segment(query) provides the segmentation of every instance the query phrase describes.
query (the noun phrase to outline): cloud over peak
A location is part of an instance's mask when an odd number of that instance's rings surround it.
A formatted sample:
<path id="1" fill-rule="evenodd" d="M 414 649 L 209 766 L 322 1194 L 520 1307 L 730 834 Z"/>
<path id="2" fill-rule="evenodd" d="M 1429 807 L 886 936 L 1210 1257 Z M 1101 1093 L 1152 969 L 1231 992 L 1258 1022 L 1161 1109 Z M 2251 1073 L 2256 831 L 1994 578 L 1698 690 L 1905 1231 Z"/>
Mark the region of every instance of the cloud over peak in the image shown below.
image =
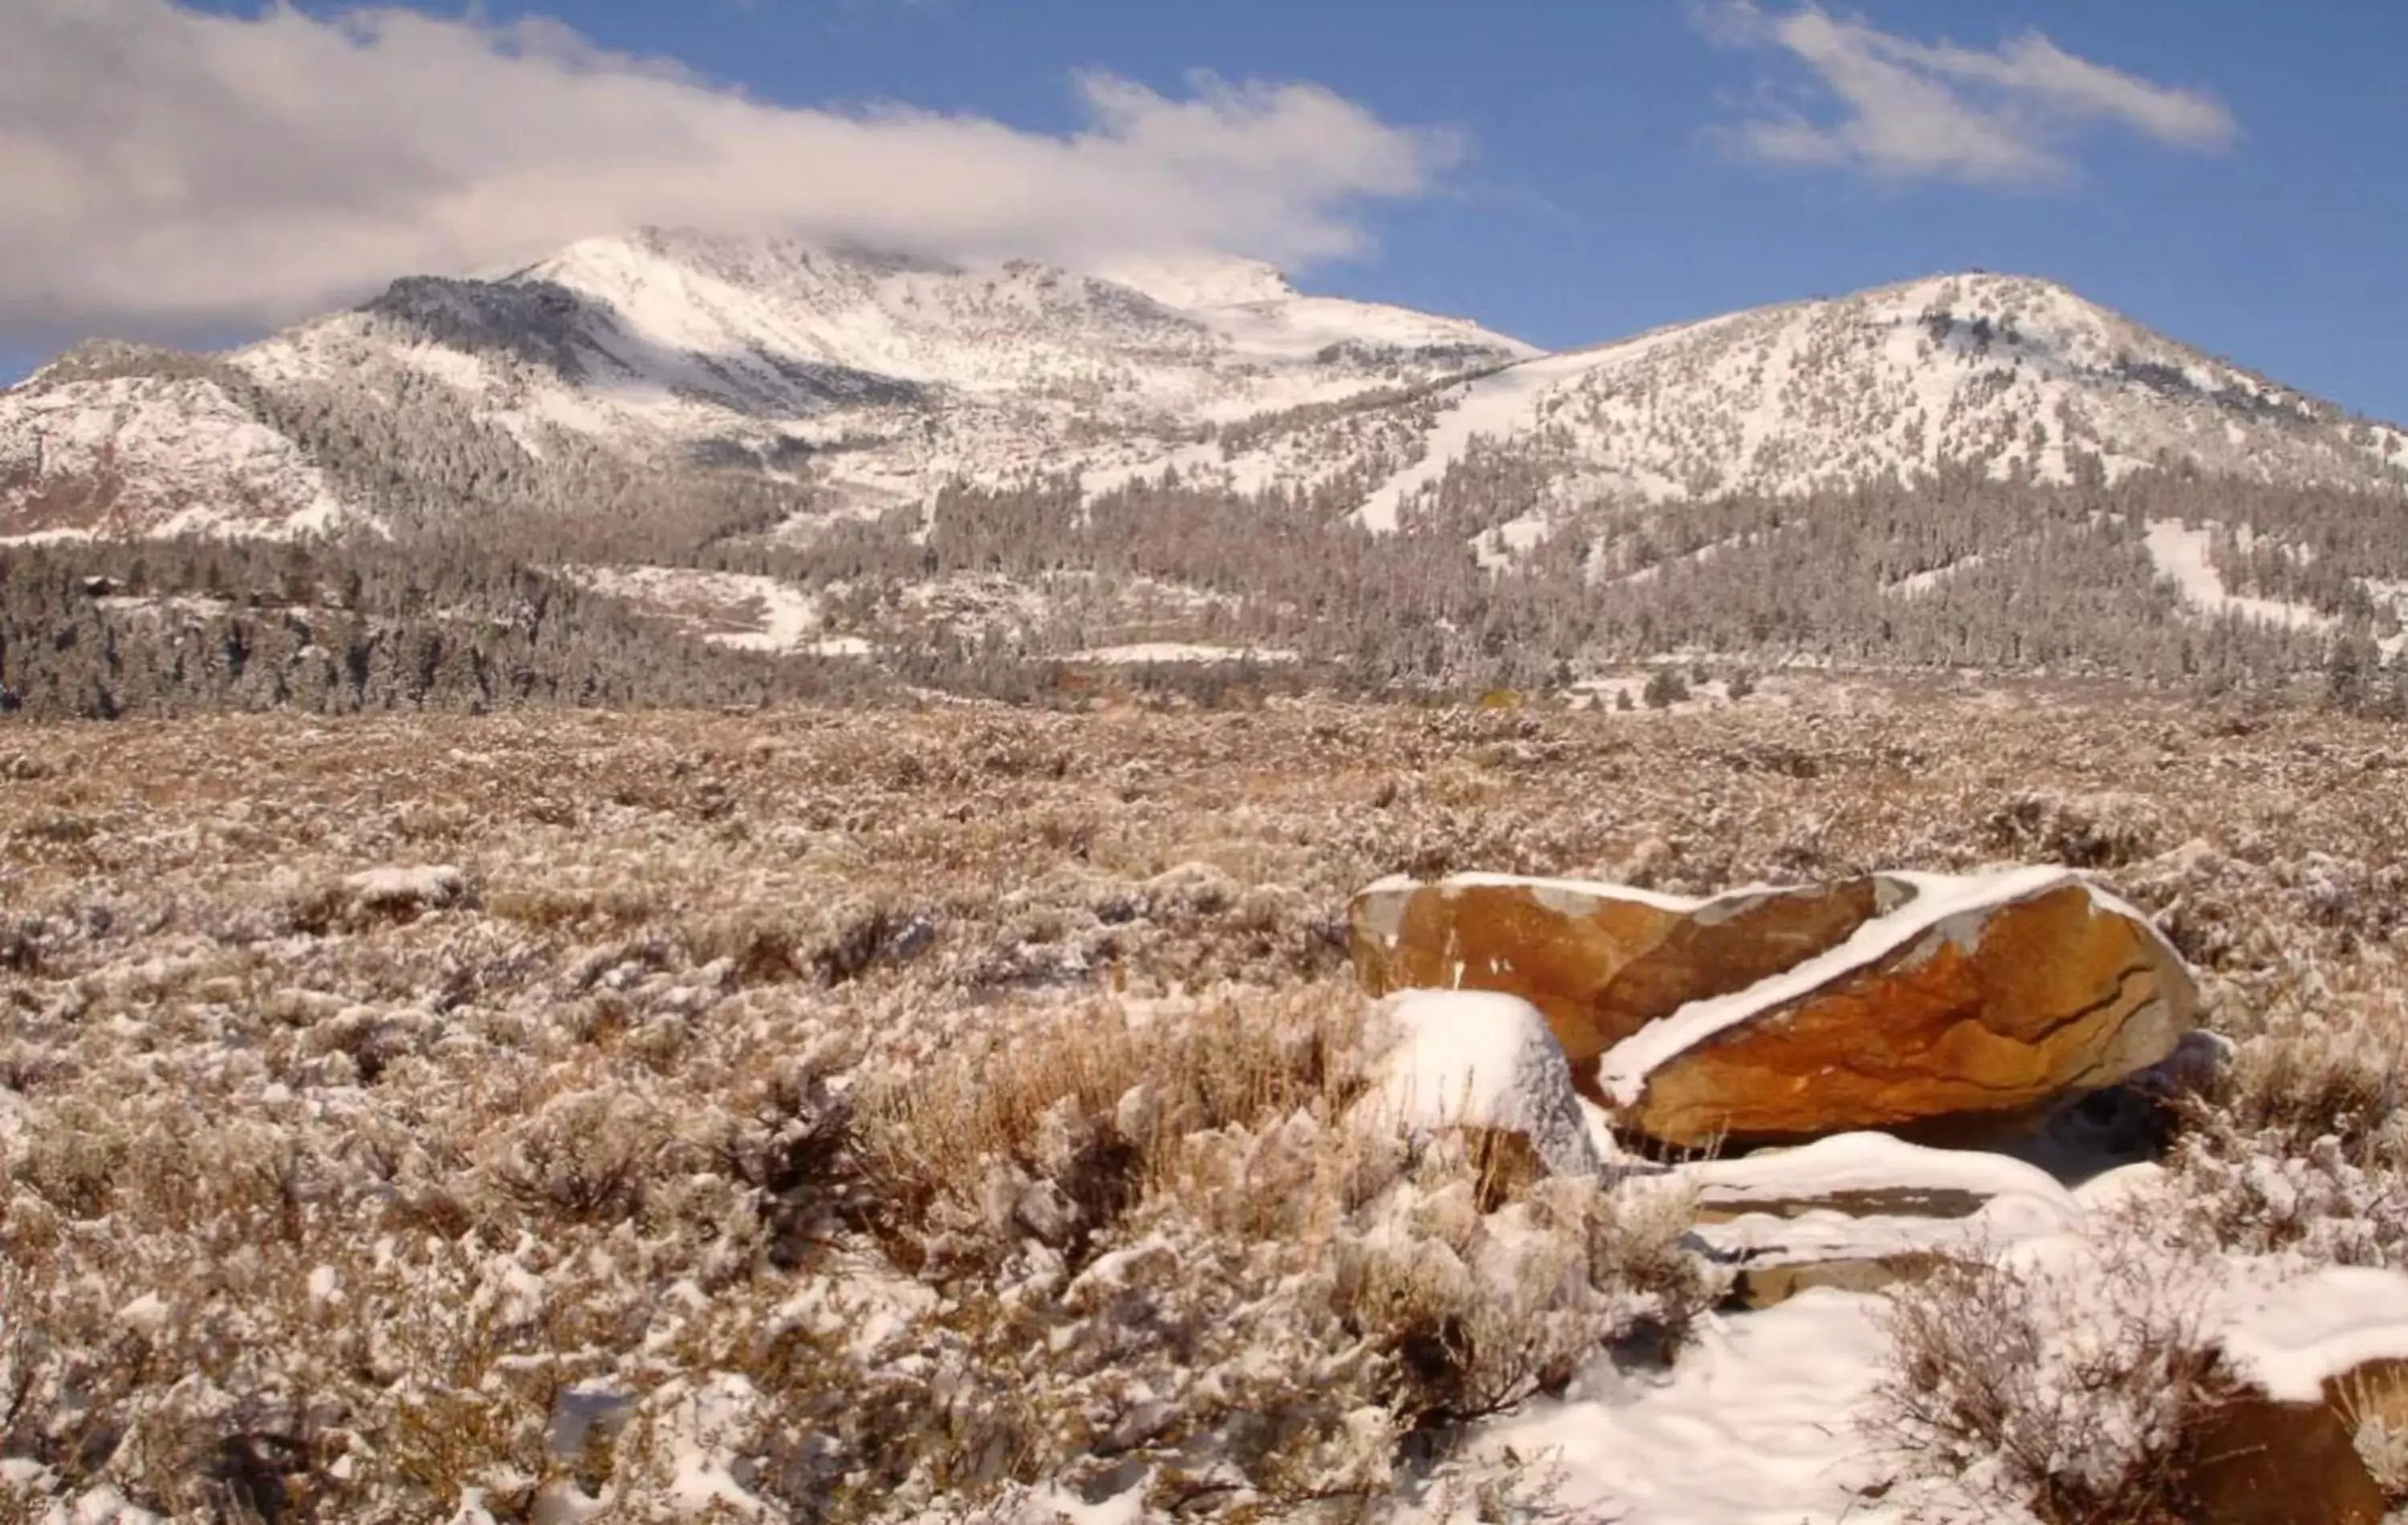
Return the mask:
<path id="1" fill-rule="evenodd" d="M 1348 253 L 1363 241 L 1353 213 L 1365 200 L 1421 195 L 1461 152 L 1449 133 L 1395 125 L 1318 85 L 1190 79 L 1176 95 L 1103 73 L 1072 79 L 1087 123 L 1059 136 L 897 104 L 842 110 L 769 103 L 700 79 L 674 62 L 613 53 L 556 21 L 447 19 L 393 5 L 317 17 L 280 4 L 251 19 L 201 13 L 170 0 L 9 0 L 0 7 L 0 182 L 12 187 L 10 214 L 0 222 L 0 330 L 258 326 L 360 295 L 397 274 L 454 271 L 529 259 L 578 237 L 652 223 L 790 234 L 945 256 L 1023 254 L 1071 263 L 1222 250 L 1291 264 Z"/>
<path id="2" fill-rule="evenodd" d="M 2204 91 L 2161 85 L 2069 53 L 2038 33 L 2026 33 L 1992 50 L 1916 41 L 1809 4 L 1784 13 L 1769 13 L 1749 0 L 1714 0 L 1692 7 L 1692 15 L 1707 36 L 1725 47 L 1780 50 L 1806 66 L 1824 100 L 1816 115 L 1784 105 L 1761 106 L 1719 131 L 1726 141 L 1743 155 L 1776 164 L 1853 168 L 1895 180 L 1931 179 L 1996 185 L 2062 183 L 2076 173 L 2063 145 L 2082 127 L 2117 125 L 2171 147 L 2204 151 L 2229 148 L 2240 130 L 2230 111 Z"/>

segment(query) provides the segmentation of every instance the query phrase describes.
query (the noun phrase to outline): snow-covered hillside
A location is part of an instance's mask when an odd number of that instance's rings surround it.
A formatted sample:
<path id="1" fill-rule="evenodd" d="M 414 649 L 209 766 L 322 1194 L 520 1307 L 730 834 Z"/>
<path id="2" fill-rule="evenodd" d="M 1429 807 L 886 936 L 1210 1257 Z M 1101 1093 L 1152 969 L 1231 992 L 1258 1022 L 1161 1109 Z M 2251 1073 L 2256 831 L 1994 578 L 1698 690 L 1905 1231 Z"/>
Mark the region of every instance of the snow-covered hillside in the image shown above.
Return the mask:
<path id="1" fill-rule="evenodd" d="M 408 277 L 373 300 L 215 359 L 108 345 L 106 375 L 72 356 L 0 397 L 0 534 L 71 530 L 145 534 L 216 525 L 253 532 L 336 511 L 308 444 L 279 433 L 276 399 L 308 397 L 307 411 L 376 410 L 400 391 L 422 396 L 434 382 L 461 419 L 514 439 L 530 463 L 562 434 L 649 463 L 687 458 L 786 473 L 811 459 L 838 495 L 875 503 L 918 496 L 956 474 L 996 480 L 1072 460 L 1156 461 L 1214 423 L 1488 369 L 1534 353 L 1530 347 L 1456 319 L 1297 293 L 1268 266 L 1226 261 L 1148 266 L 1119 281 L 1022 262 L 970 268 L 794 243 L 650 231 L 581 242 L 527 268 L 490 281 Z"/>
<path id="2" fill-rule="evenodd" d="M 1995 476 L 2067 482 L 2088 455 L 2110 481 L 2170 459 L 2217 473 L 2281 482 L 2354 487 L 2408 484 L 2408 438 L 2397 429 L 2348 420 L 2337 408 L 2167 338 L 2048 281 L 1971 273 L 1922 280 L 1842 297 L 1761 309 L 1655 331 L 1626 341 L 1539 359 L 1449 389 L 1423 457 L 1373 490 L 1359 511 L 1372 527 L 1393 527 L 1405 506 L 1443 498 L 1448 476 L 1483 442 L 1509 460 L 1543 466 L 1555 505 L 1569 508 L 1601 499 L 1680 500 L 1738 490 L 1792 493 L 1928 473 L 1948 463 L 1977 463 Z"/>
<path id="3" fill-rule="evenodd" d="M 133 346 L 94 343 L 68 352 L 23 386 L 0 396 L 0 529 L 16 538 L 90 533 L 141 535 L 216 528 L 268 534 L 330 526 L 343 512 L 339 498 L 302 446 L 263 419 L 246 377 L 231 367 Z"/>
<path id="4" fill-rule="evenodd" d="M 437 500 L 465 483 L 527 482 L 599 454 L 657 469 L 710 467 L 816 484 L 827 508 L 924 502 L 945 482 L 1076 471 L 1093 489 L 1176 469 L 1243 491 L 1293 484 L 1337 492 L 1375 529 L 1467 507 L 1522 548 L 1545 539 L 1555 520 L 1596 504 L 1839 486 L 1967 461 L 1997 473 L 2065 481 L 2093 456 L 2111 478 L 2167 461 L 2287 482 L 2387 488 L 2408 480 L 2408 438 L 2185 347 L 2042 280 L 1965 274 L 1735 314 L 1550 355 L 1462 320 L 1296 292 L 1275 269 L 1238 260 L 1169 261 L 1085 274 L 1023 262 L 968 267 L 785 241 L 652 231 L 581 241 L 527 268 L 488 280 L 404 278 L 374 300 L 216 359 L 115 345 L 87 346 L 0 397 L 0 536 L 220 527 L 256 533 L 385 513 L 384 481 L 418 452 L 452 457 Z M 1510 512 L 1485 513 L 1499 462 L 1518 482 Z"/>

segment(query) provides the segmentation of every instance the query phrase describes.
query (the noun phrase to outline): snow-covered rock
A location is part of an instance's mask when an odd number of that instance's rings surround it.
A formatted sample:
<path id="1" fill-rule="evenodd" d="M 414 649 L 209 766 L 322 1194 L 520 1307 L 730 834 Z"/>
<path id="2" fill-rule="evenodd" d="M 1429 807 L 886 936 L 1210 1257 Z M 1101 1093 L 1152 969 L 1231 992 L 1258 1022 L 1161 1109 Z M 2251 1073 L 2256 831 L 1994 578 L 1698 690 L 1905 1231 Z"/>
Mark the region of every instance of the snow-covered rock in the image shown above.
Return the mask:
<path id="1" fill-rule="evenodd" d="M 1818 1286 L 1865 1290 L 1920 1274 L 1945 1258 L 1981 1253 L 2007 1244 L 2077 1232 L 2088 1215 L 2076 1195 L 2045 1172 L 2022 1161 L 1985 1152 L 1930 1149 L 1876 1133 L 1850 1133 L 1791 1148 L 1684 1165 L 1676 1173 L 1677 1184 L 1695 1194 L 1698 1240 L 1718 1258 L 1740 1268 L 1736 1294 L 1752 1306 L 1767 1306 Z"/>
<path id="2" fill-rule="evenodd" d="M 2122 1080 L 2168 1057 L 2194 1022 L 2198 990 L 2181 957 L 2143 914 L 2060 867 L 2038 866 L 1972 875 L 1879 874 L 1879 912 L 1842 942 L 1744 988 L 1691 1001 L 1606 1053 L 1597 1081 L 1634 1129 L 1668 1141 L 1699 1144 L 1716 1137 L 1775 1139 L 2024 1112 Z"/>
<path id="3" fill-rule="evenodd" d="M 2243 1285 L 2229 1291 L 2217 1317 L 2219 1344 L 2239 1375 L 2281 1403 L 2319 1402 L 2354 1372 L 2375 1363 L 2408 1363 L 2408 1276 L 2389 1270 L 2334 1266 L 2271 1286 Z"/>
<path id="4" fill-rule="evenodd" d="M 354 918 L 381 917 L 404 918 L 468 902 L 474 892 L 466 874 L 452 865 L 381 866 L 355 872 L 343 878 L 341 888 L 347 912 Z"/>
<path id="5" fill-rule="evenodd" d="M 1603 1168 L 1572 1086 L 1562 1050 L 1539 1010 L 1515 996 L 1484 992 L 1411 991 L 1390 999 L 1375 1014 L 1374 1024 L 1394 1033 L 1394 1043 L 1379 1060 L 1372 1090 L 1359 1105 L 1365 1120 L 1424 1136 L 1459 1129 L 1520 1136 L 1551 1173 L 1570 1175 L 1598 1174 Z"/>

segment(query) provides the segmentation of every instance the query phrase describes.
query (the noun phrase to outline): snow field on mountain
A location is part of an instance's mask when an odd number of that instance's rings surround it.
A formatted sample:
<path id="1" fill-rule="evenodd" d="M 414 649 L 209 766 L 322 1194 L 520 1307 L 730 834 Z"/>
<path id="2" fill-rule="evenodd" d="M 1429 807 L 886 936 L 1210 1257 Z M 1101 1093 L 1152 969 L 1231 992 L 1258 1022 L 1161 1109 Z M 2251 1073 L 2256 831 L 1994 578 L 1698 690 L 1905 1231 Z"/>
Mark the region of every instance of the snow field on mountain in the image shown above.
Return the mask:
<path id="1" fill-rule="evenodd" d="M 2147 550 L 2161 573 L 2175 582 L 2187 604 L 2209 619 L 2229 611 L 2250 619 L 2286 627 L 2324 630 L 2336 622 L 2315 609 L 2275 600 L 2230 594 L 2209 558 L 2214 526 L 2193 527 L 2169 519 L 2151 522 L 2146 536 Z"/>
<path id="2" fill-rule="evenodd" d="M 1524 420 L 1534 398 L 1562 379 L 1582 374 L 1597 363 L 1589 351 L 1570 354 L 1544 356 L 1461 385 L 1430 436 L 1424 458 L 1375 489 L 1356 512 L 1365 526 L 1380 533 L 1398 529 L 1399 505 L 1408 496 L 1438 479 L 1477 435 L 1503 436 Z"/>
<path id="3" fill-rule="evenodd" d="M 1483 439 L 1543 462 L 1540 508 L 1553 522 L 1600 502 L 1658 503 L 1741 490 L 1799 494 L 1965 461 L 2062 482 L 2080 450 L 2119 480 L 2169 452 L 2214 474 L 2399 490 L 2408 441 L 2192 351 L 2043 281 L 1970 273 L 1681 324 L 1584 350 L 1549 355 L 1462 320 L 1295 292 L 1270 271 L 1240 263 L 1132 271 L 1137 286 L 1024 263 L 959 268 L 795 244 L 653 231 L 584 241 L 487 287 L 419 281 L 402 305 L 322 318 L 224 358 L 265 387 L 344 389 L 384 362 L 456 388 L 475 418 L 511 431 L 540 459 L 544 427 L 565 428 L 630 459 L 658 460 L 701 440 L 844 442 L 822 466 L 831 486 L 863 503 L 918 503 L 956 474 L 990 483 L 1068 469 L 1096 489 L 1176 468 L 1225 478 L 1238 493 L 1363 477 L 1359 522 L 1383 531 Z M 149 384 L 117 397 L 41 374 L 0 399 L 0 459 L 22 468 L 51 437 L 41 477 L 71 481 L 95 470 L 102 440 L 129 472 L 122 528 L 317 525 L 348 510 L 304 451 L 203 384 Z M 1272 429 L 1228 452 L 1197 434 L 1371 393 L 1386 395 L 1358 423 Z M 483 306 L 509 316 L 469 346 L 427 333 L 411 302 L 466 323 Z M 1417 392 L 1477 372 L 1442 394 L 1433 410 Z"/>
<path id="4" fill-rule="evenodd" d="M 36 526 L 65 533 L 207 533 L 220 531 L 284 536 L 331 528 L 346 512 L 325 478 L 288 439 L 251 416 L 214 381 L 198 377 L 167 381 L 121 377 L 0 394 L 0 482 L 15 471 L 28 479 L 99 480 L 107 496 L 96 522 Z"/>

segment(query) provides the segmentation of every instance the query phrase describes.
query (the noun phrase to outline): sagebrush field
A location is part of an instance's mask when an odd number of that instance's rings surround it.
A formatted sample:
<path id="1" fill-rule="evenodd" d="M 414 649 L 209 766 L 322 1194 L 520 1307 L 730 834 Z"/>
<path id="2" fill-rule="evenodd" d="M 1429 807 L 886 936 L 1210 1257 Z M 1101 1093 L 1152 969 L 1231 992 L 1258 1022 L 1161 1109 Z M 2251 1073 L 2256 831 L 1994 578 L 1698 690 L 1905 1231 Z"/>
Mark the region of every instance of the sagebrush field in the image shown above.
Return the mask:
<path id="1" fill-rule="evenodd" d="M 1481 1446 L 1482 1424 L 1600 1360 L 1672 1365 L 1721 1290 L 1715 1269 L 1683 1251 L 1678 1203 L 1635 1203 L 1464 1148 L 1345 1127 L 1363 1078 L 1362 1004 L 1346 966 L 1346 899 L 1380 875 L 1473 869 L 1605 878 L 1676 890 L 2025 859 L 2088 867 L 2157 918 L 2202 978 L 2208 1026 L 2240 1042 L 2230 1072 L 2184 1115 L 2171 1158 L 2186 1230 L 2219 1247 L 2394 1267 L 2408 1264 L 2401 1060 L 2408 1037 L 2408 733 L 2369 720 L 2179 706 L 2117 691 L 1779 684 L 1737 704 L 1658 713 L 1338 705 L 1043 713 L 967 702 L 859 710 L 188 720 L 0 729 L 0 1518 L 150 1515 L 296 1520 L 1034 1518 L 1125 1501 L 1118 1518 L 1357 1512 L 1519 1518 L 1552 1508 L 1547 1461 Z"/>

